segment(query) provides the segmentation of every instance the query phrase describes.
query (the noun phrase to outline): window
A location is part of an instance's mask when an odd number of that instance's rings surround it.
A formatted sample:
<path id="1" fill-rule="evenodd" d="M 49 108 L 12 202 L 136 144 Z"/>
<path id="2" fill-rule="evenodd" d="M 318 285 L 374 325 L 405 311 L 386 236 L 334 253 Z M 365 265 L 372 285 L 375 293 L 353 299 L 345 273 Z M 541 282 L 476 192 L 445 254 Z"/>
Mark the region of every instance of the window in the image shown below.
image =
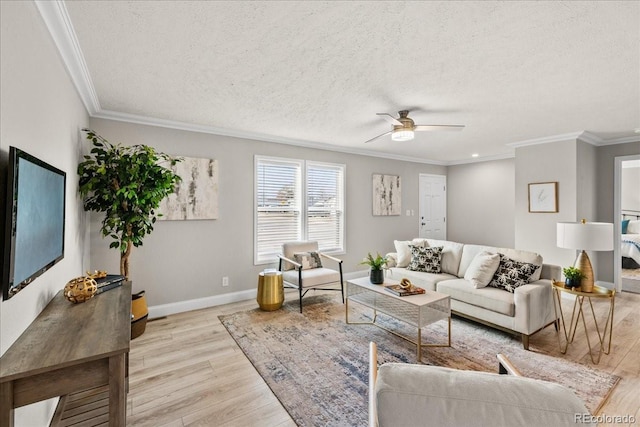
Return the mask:
<path id="1" fill-rule="evenodd" d="M 344 165 L 289 159 L 255 156 L 255 204 L 256 208 L 255 227 L 254 262 L 258 264 L 276 261 L 283 242 L 301 240 L 317 240 L 321 251 L 337 253 L 344 251 Z"/>

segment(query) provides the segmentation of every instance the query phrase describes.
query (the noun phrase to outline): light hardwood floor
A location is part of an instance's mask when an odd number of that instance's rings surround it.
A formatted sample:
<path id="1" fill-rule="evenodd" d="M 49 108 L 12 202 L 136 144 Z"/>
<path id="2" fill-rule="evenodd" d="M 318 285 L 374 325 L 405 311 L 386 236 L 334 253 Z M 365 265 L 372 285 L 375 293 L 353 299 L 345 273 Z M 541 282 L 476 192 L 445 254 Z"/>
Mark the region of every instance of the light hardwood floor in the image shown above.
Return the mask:
<path id="1" fill-rule="evenodd" d="M 250 300 L 171 316 L 148 322 L 145 334 L 132 341 L 130 357 L 130 388 L 128 396 L 128 425 L 135 426 L 296 426 L 287 413 L 220 322 L 217 316 L 258 307 L 254 300 Z M 640 424 L 640 294 L 621 293 L 616 296 L 613 345 L 611 355 L 603 355 L 597 368 L 623 377 L 599 414 L 614 415 L 633 415 L 637 421 L 634 425 Z M 578 330 L 575 343 L 569 347 L 566 355 L 560 354 L 554 328 L 550 327 L 531 337 L 531 345 L 553 355 L 591 366 L 584 335 Z M 604 318 L 607 308 L 606 304 L 594 304 L 597 316 Z M 287 294 L 287 299 L 294 299 L 293 294 Z M 566 306 L 572 302 L 566 299 Z"/>

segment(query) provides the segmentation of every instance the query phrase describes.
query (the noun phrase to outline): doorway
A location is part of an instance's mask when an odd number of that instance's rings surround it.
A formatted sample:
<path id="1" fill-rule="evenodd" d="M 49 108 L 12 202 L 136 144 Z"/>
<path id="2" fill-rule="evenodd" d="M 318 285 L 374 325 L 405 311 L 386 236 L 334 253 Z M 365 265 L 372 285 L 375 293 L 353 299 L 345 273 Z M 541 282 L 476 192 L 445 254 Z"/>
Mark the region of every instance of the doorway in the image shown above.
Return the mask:
<path id="1" fill-rule="evenodd" d="M 419 174 L 419 237 L 442 240 L 446 240 L 446 176 L 441 175 Z"/>
<path id="2" fill-rule="evenodd" d="M 615 192 L 614 196 L 615 202 L 615 227 L 616 231 L 614 242 L 614 278 L 617 290 L 640 293 L 640 194 L 637 190 L 640 186 L 640 155 L 615 157 Z"/>

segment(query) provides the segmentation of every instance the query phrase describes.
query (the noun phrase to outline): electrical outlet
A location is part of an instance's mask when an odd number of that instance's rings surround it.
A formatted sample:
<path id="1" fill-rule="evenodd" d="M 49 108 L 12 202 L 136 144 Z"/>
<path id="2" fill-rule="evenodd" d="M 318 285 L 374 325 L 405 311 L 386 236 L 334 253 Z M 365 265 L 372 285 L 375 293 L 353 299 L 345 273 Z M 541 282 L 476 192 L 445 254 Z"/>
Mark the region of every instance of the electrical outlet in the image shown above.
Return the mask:
<path id="1" fill-rule="evenodd" d="M 224 287 L 229 286 L 229 280 L 228 276 L 224 276 L 222 279 L 222 286 Z"/>

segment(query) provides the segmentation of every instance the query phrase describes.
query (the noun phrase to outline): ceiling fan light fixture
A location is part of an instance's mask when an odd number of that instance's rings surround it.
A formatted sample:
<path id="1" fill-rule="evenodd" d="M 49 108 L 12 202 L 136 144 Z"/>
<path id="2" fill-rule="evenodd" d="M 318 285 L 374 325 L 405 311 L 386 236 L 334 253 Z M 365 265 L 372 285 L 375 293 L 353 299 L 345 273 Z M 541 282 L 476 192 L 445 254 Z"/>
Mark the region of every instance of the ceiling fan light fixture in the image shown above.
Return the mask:
<path id="1" fill-rule="evenodd" d="M 395 130 L 394 132 L 393 130 L 391 137 L 393 141 L 408 141 L 414 139 L 414 131 L 410 130 Z"/>

